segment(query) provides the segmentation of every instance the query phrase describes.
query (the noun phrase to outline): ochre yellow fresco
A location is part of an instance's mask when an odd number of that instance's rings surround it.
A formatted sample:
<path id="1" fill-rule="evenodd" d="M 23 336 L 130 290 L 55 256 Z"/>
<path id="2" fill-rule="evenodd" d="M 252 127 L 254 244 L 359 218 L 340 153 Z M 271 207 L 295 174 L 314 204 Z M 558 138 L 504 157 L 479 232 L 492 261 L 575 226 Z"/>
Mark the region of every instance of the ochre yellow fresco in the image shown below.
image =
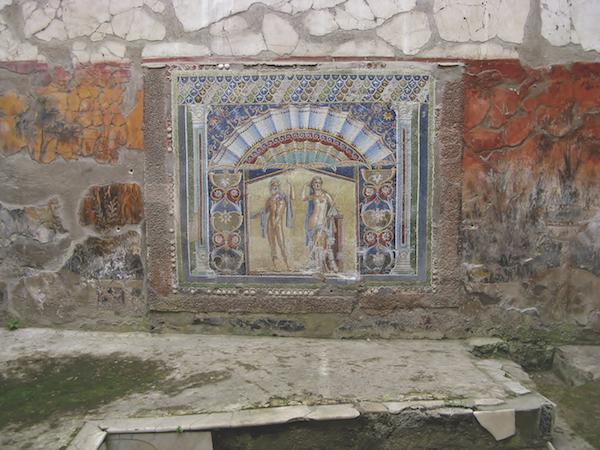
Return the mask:
<path id="1" fill-rule="evenodd" d="M 0 152 L 8 156 L 28 148 L 32 159 L 46 164 L 60 156 L 67 161 L 83 156 L 94 156 L 97 161 L 103 163 L 116 163 L 119 149 L 126 145 L 130 148 L 143 149 L 143 139 L 141 133 L 143 114 L 143 97 L 141 88 L 138 92 L 136 104 L 129 115 L 125 117 L 122 108 L 123 94 L 132 74 L 128 69 L 117 65 L 98 64 L 77 68 L 73 74 L 56 67 L 53 76 L 48 74 L 43 84 L 23 93 L 12 91 L 0 96 Z"/>

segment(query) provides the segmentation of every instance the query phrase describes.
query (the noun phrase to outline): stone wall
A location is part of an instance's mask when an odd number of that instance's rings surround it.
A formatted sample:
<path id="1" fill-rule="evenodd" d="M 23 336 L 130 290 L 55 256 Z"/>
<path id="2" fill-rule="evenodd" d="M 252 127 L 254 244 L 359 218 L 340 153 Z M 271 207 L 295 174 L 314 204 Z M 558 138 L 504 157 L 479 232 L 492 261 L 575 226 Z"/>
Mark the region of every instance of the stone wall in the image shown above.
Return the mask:
<path id="1" fill-rule="evenodd" d="M 213 1 L 0 0 L 0 314 L 4 322 L 17 318 L 22 325 L 99 329 L 142 329 L 338 337 L 456 337 L 492 335 L 518 339 L 597 341 L 600 333 L 598 219 L 599 64 L 600 35 L 597 31 L 600 7 L 591 1 L 441 0 L 323 0 Z M 237 284 L 190 288 L 177 283 L 176 250 L 169 235 L 176 201 L 170 141 L 168 70 L 178 64 L 231 73 L 251 67 L 257 70 L 298 70 L 323 66 L 367 70 L 404 70 L 424 62 L 436 81 L 432 217 L 431 272 L 427 283 L 418 286 L 359 283 L 348 290 L 324 282 L 301 288 L 264 287 L 253 291 Z"/>

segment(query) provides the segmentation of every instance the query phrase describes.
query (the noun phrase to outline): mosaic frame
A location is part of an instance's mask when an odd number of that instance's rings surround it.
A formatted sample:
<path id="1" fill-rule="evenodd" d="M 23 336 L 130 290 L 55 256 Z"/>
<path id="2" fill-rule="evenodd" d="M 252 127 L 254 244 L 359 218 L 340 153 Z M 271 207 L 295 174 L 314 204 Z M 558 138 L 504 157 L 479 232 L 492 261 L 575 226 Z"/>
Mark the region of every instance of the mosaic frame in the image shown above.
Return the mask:
<path id="1" fill-rule="evenodd" d="M 319 283 L 326 277 L 328 284 L 391 283 L 431 285 L 431 215 L 433 187 L 433 132 L 434 78 L 427 72 L 349 70 L 255 71 L 189 70 L 173 69 L 170 74 L 171 82 L 173 145 L 175 152 L 177 263 L 177 281 L 181 287 L 239 283 L 270 285 L 303 285 Z M 301 205 L 309 203 L 315 177 L 321 177 L 322 191 L 329 195 L 328 208 L 338 214 L 327 215 L 337 235 L 329 241 L 324 219 L 319 230 L 321 238 L 309 242 L 307 235 L 309 208 L 305 212 L 304 236 L 306 251 L 299 250 Z M 279 226 L 289 249 L 286 261 L 283 245 L 268 232 L 268 223 L 275 208 L 258 210 L 260 202 L 269 198 L 270 185 L 276 177 L 279 184 L 277 198 L 287 212 L 294 211 L 291 228 Z M 343 250 L 336 249 L 336 243 L 343 242 Z"/>

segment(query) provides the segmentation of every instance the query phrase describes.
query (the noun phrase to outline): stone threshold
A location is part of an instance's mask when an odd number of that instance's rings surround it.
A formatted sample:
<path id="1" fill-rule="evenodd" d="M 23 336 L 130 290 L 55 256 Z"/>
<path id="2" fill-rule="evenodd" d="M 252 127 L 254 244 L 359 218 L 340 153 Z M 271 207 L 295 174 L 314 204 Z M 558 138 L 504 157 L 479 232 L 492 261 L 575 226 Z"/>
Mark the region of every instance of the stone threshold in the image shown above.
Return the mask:
<path id="1" fill-rule="evenodd" d="M 417 410 L 431 417 L 458 416 L 466 416 L 473 415 L 480 425 L 498 441 L 514 436 L 519 427 L 539 428 L 527 430 L 550 437 L 554 417 L 555 405 L 544 397 L 534 392 L 530 392 L 505 402 L 494 398 L 471 399 L 455 401 L 433 400 L 389 402 L 359 402 L 355 404 L 342 404 L 309 406 L 305 405 L 261 408 L 227 412 L 221 412 L 154 418 L 137 418 L 88 421 L 67 448 L 67 450 L 99 450 L 108 435 L 115 434 L 146 433 L 174 433 L 208 431 L 222 429 L 277 425 L 301 421 L 317 421 L 350 420 L 365 414 L 400 414 L 404 412 Z M 539 413 L 539 420 L 532 425 L 528 418 L 530 413 Z M 522 419 L 520 424 L 520 415 L 525 415 Z"/>

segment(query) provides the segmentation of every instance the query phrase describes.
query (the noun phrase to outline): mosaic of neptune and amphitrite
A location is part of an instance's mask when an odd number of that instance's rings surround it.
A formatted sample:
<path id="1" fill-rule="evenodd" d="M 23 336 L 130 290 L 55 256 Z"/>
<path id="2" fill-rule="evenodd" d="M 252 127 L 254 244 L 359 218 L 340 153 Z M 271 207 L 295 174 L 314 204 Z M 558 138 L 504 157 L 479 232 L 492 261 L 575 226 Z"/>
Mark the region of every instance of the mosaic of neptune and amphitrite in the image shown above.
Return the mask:
<path id="1" fill-rule="evenodd" d="M 173 119 L 179 193 L 178 236 L 178 273 L 180 283 L 226 282 L 293 283 L 302 284 L 326 277 L 333 283 L 349 284 L 360 281 L 426 281 L 429 265 L 431 174 L 431 102 L 433 82 L 428 74 L 416 74 L 360 72 L 267 72 L 241 73 L 173 70 L 172 78 Z"/>

